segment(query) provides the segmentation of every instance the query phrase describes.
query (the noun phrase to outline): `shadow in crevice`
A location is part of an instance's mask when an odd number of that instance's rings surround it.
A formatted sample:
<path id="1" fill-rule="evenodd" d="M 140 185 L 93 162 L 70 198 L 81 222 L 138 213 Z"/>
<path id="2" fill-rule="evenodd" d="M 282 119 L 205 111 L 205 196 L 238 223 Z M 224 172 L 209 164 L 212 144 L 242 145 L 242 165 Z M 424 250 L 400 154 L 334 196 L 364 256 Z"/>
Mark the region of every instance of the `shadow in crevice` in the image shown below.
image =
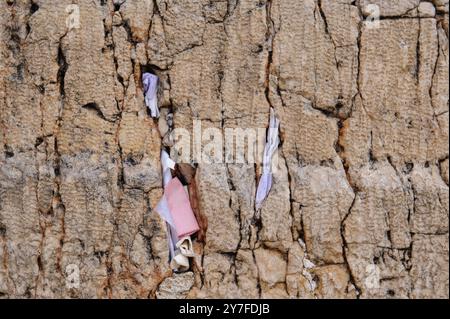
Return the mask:
<path id="1" fill-rule="evenodd" d="M 158 66 L 150 64 L 146 64 L 148 65 L 140 65 L 141 75 L 141 81 L 142 79 L 142 75 L 145 73 L 150 73 L 155 75 L 159 77 L 161 73 L 163 70 L 158 67 Z"/>
<path id="2" fill-rule="evenodd" d="M 82 108 L 94 113 L 95 114 L 100 118 L 105 121 L 107 121 L 112 122 L 108 119 L 107 119 L 100 108 L 100 106 L 96 103 L 89 103 L 87 104 L 82 106 Z"/>
<path id="3" fill-rule="evenodd" d="M 32 3 L 30 9 L 30 15 L 31 15 L 38 11 L 40 7 L 39 6 L 37 3 L 33 2 Z"/>

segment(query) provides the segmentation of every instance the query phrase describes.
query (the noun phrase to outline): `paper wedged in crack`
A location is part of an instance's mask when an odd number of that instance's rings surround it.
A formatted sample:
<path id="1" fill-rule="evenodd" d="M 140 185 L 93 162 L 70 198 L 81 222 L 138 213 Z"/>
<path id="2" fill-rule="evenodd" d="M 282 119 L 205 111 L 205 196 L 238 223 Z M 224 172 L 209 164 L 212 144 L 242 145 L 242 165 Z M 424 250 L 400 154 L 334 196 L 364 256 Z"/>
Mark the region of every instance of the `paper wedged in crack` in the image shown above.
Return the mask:
<path id="1" fill-rule="evenodd" d="M 448 298 L 448 0 L 419 1 L 283 0 L 169 0 L 45 1 L 0 1 L 0 298 Z M 159 130 L 166 133 L 170 126 L 152 121 L 145 105 L 142 78 L 144 71 L 159 76 L 158 101 L 163 117 L 173 111 L 173 127 L 187 130 L 193 143 L 194 120 L 199 120 L 203 129 L 214 128 L 223 134 L 227 128 L 242 137 L 251 130 L 268 128 L 270 106 L 280 119 L 279 165 L 271 191 L 259 215 L 255 210 L 256 186 L 262 171 L 260 163 L 197 163 L 198 209 L 207 219 L 204 242 L 194 240 L 196 256 L 191 273 L 173 274 L 170 269 L 166 225 L 154 210 L 163 193 L 160 160 L 161 145 L 172 143 L 167 135 L 162 141 Z"/>

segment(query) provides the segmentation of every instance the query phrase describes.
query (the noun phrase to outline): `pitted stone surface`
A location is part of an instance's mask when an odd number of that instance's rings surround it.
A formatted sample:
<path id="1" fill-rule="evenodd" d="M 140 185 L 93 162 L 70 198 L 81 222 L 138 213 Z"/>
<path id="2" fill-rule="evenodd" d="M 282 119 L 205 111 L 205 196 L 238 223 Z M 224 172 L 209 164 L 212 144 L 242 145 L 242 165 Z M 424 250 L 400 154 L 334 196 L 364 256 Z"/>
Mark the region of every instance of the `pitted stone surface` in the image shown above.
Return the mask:
<path id="1" fill-rule="evenodd" d="M 94 0 L 17 0 L 0 2 L 0 298 L 448 298 L 449 115 L 448 0 L 421 1 L 417 0 L 301 0 Z M 163 117 L 173 111 L 173 126 L 194 133 L 194 119 L 204 128 L 213 127 L 224 133 L 229 128 L 250 129 L 267 127 L 271 106 L 281 121 L 279 159 L 272 190 L 260 211 L 256 213 L 254 197 L 261 170 L 260 163 L 198 163 L 195 177 L 198 193 L 198 207 L 207 222 L 205 241 L 194 240 L 195 257 L 190 271 L 180 275 L 170 271 L 166 227 L 154 209 L 163 193 L 159 157 L 162 144 L 170 144 L 165 122 L 152 120 L 144 103 L 140 74 L 151 71 L 161 78 L 158 94 Z"/>

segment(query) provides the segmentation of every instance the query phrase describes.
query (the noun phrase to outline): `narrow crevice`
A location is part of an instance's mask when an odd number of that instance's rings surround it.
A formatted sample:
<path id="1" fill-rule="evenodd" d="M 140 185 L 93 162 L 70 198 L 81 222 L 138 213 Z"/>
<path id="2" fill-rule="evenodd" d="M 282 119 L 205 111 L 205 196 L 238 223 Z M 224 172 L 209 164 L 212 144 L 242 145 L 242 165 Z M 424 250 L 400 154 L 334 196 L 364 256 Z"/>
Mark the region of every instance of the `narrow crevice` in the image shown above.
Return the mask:
<path id="1" fill-rule="evenodd" d="M 341 221 L 340 228 L 340 232 L 342 244 L 342 254 L 345 266 L 349 275 L 350 282 L 356 290 L 356 296 L 359 300 L 362 291 L 360 287 L 356 284 L 356 280 L 348 260 L 348 244 L 345 235 L 345 224 L 352 211 L 358 196 L 359 191 L 355 184 L 353 183 L 350 172 L 350 164 L 347 159 L 344 140 L 348 123 L 347 122 L 352 116 L 358 93 L 361 97 L 361 104 L 362 102 L 362 98 L 360 88 L 361 54 L 361 50 L 362 22 L 363 24 L 361 10 L 358 6 L 361 20 L 358 25 L 358 29 L 357 46 L 358 50 L 357 63 L 357 92 L 352 98 L 352 104 L 351 109 L 345 118 L 338 118 L 337 124 L 338 128 L 337 139 L 335 145 L 336 152 L 342 163 L 347 181 L 353 192 L 353 199 L 347 213 Z M 369 151 L 369 162 L 372 162 L 372 145 Z M 370 143 L 372 144 L 372 133 L 371 131 Z"/>
<path id="2" fill-rule="evenodd" d="M 303 242 L 305 246 L 304 248 L 305 252 L 307 252 L 306 237 L 305 233 L 304 218 L 303 219 L 304 214 L 302 210 L 304 206 L 301 204 L 299 204 L 300 222 L 300 226 L 301 228 L 299 232 L 299 239 Z"/>
<path id="3" fill-rule="evenodd" d="M 417 37 L 416 48 L 416 58 L 415 73 L 414 73 L 416 80 L 417 84 L 419 83 L 420 79 L 420 70 L 421 66 L 420 53 L 420 48 L 421 50 L 420 44 L 421 26 L 421 22 L 419 19 L 418 24 L 419 22 L 419 28 Z"/>
<path id="4" fill-rule="evenodd" d="M 423 19 L 431 19 L 427 17 L 411 16 L 404 15 L 400 15 L 398 16 L 383 16 L 379 17 L 379 20 L 382 21 L 386 20 L 389 21 L 408 20 L 417 20 L 419 21 Z"/>
<path id="5" fill-rule="evenodd" d="M 257 284 L 258 296 L 260 300 L 262 296 L 262 289 L 261 284 L 260 271 L 256 258 L 254 251 L 254 249 L 251 250 L 252 253 L 253 261 L 257 270 Z"/>
<path id="6" fill-rule="evenodd" d="M 339 70 L 340 64 L 337 58 L 336 52 L 337 50 L 337 46 L 330 31 L 328 22 L 322 6 L 322 0 L 318 0 L 317 6 L 319 14 L 324 24 L 325 34 L 329 37 L 330 41 L 333 46 L 334 54 L 333 54 L 335 62 L 336 68 L 338 70 Z"/>
<path id="7" fill-rule="evenodd" d="M 57 82 L 59 85 L 59 91 L 60 107 L 58 111 L 58 115 L 55 129 L 53 133 L 54 139 L 54 153 L 53 168 L 55 176 L 54 179 L 53 202 L 53 206 L 52 208 L 54 212 L 60 214 L 60 218 L 61 228 L 59 240 L 59 245 L 57 249 L 56 266 L 59 273 L 64 277 L 64 271 L 61 266 L 63 246 L 64 244 L 66 231 L 65 228 L 65 219 L 66 209 L 62 199 L 61 190 L 61 173 L 62 157 L 59 148 L 59 144 L 58 140 L 62 125 L 63 119 L 63 112 L 65 101 L 65 78 L 68 66 L 62 45 L 62 42 L 67 33 L 60 37 L 58 49 L 57 62 L 59 67 L 57 73 Z"/>
<path id="8" fill-rule="evenodd" d="M 115 2 L 114 5 L 114 12 L 116 12 L 120 11 L 121 7 L 121 5 L 125 2 L 119 3 L 120 2 Z M 157 0 L 153 0 L 155 1 Z"/>
<path id="9" fill-rule="evenodd" d="M 272 108 L 272 104 L 270 98 L 270 77 L 272 70 L 271 70 L 273 62 L 274 41 L 275 35 L 275 25 L 273 20 L 271 16 L 272 8 L 272 0 L 267 0 L 266 7 L 266 22 L 267 26 L 266 39 L 267 48 L 268 52 L 268 56 L 266 64 L 265 85 L 265 96 L 268 103 Z"/>
<path id="10" fill-rule="evenodd" d="M 107 119 L 104 115 L 99 106 L 97 103 L 89 103 L 87 104 L 82 106 L 81 108 L 89 111 L 95 114 L 103 120 L 109 122 L 114 123 L 115 121 Z"/>
<path id="11" fill-rule="evenodd" d="M 342 243 L 343 245 L 342 250 L 344 262 L 345 265 L 348 273 L 349 274 L 350 282 L 354 287 L 357 292 L 357 298 L 359 299 L 361 295 L 361 288 L 356 284 L 356 280 L 351 269 L 348 259 L 347 250 L 348 252 L 348 244 L 345 237 L 345 224 L 348 217 L 349 217 L 354 206 L 358 195 L 358 191 L 355 191 L 354 196 L 354 198 L 350 206 L 346 215 L 342 220 L 340 230 Z"/>
<path id="12" fill-rule="evenodd" d="M 61 265 L 62 255 L 62 251 L 65 239 L 65 215 L 66 209 L 62 199 L 61 190 L 61 155 L 58 148 L 58 140 L 55 136 L 55 141 L 54 148 L 55 152 L 54 167 L 53 166 L 55 177 L 54 181 L 53 202 L 53 211 L 55 208 L 60 215 L 61 231 L 59 241 L 59 246 L 57 250 L 57 255 L 56 266 L 59 272 L 64 276 L 64 274 Z"/>
<path id="13" fill-rule="evenodd" d="M 238 198 L 237 200 L 236 211 L 234 208 L 233 197 L 232 192 L 236 192 L 236 188 L 233 182 L 230 172 L 229 165 L 225 163 L 225 167 L 227 178 L 228 186 L 230 190 L 229 208 L 234 212 L 237 220 L 239 224 L 239 241 L 236 249 L 236 253 L 233 254 L 232 259 L 232 266 L 234 278 L 236 285 L 238 284 L 236 269 L 236 257 L 238 252 L 240 251 L 243 239 L 243 225 L 242 220 L 240 202 Z"/>
<path id="14" fill-rule="evenodd" d="M 31 16 L 39 10 L 39 5 L 36 3 L 32 1 L 30 6 L 30 10 L 29 15 L 27 18 L 26 25 L 27 37 L 26 35 L 26 39 L 31 32 L 30 20 Z"/>
<path id="15" fill-rule="evenodd" d="M 45 222 L 43 222 L 39 221 L 41 233 L 41 239 L 39 243 L 38 254 L 37 258 L 36 256 L 36 260 L 38 267 L 38 273 L 35 280 L 35 286 L 34 297 L 35 299 L 38 295 L 39 281 L 44 279 L 45 270 L 43 265 L 42 258 L 43 251 L 44 245 L 46 228 L 45 226 Z M 42 212 L 39 212 L 40 217 Z"/>
<path id="16" fill-rule="evenodd" d="M 133 35 L 131 27 L 128 20 L 122 20 L 122 25 L 125 30 L 126 30 L 128 39 L 126 40 L 130 43 L 131 43 L 135 48 L 138 43 L 133 37 Z"/>
<path id="17" fill-rule="evenodd" d="M 57 60 L 59 67 L 57 74 L 57 81 L 59 84 L 59 89 L 61 98 L 64 99 L 65 95 L 65 76 L 68 69 L 68 65 L 62 48 L 62 42 L 61 44 L 62 39 L 60 39 L 60 43 L 58 49 L 58 53 Z"/>
<path id="18" fill-rule="evenodd" d="M 9 37 L 9 41 L 6 42 L 6 48 L 13 53 L 13 57 L 17 59 L 20 58 L 21 48 L 21 39 L 19 33 L 20 31 L 18 26 L 17 26 L 15 20 L 14 22 L 15 15 L 13 12 L 11 15 L 11 19 L 13 19 L 10 24 L 5 26 L 5 33 L 10 36 Z"/>
<path id="19" fill-rule="evenodd" d="M 279 152 L 277 152 L 282 154 L 287 172 L 288 181 L 289 195 L 289 202 L 290 204 L 289 213 L 291 217 L 291 224 L 290 228 L 292 237 L 296 241 L 296 237 L 294 223 L 295 218 L 294 213 L 294 206 L 295 202 L 292 189 L 293 189 L 293 183 L 294 183 L 288 164 L 286 157 L 283 151 Z"/>
<path id="20" fill-rule="evenodd" d="M 436 107 L 434 103 L 433 94 L 434 81 L 435 79 L 439 63 L 440 56 L 441 54 L 441 42 L 439 32 L 440 34 L 440 27 L 438 22 L 436 20 L 436 26 L 437 46 L 436 51 L 437 49 L 435 64 L 434 62 L 428 94 L 429 94 L 429 96 L 433 114 L 433 117 L 435 121 L 438 125 L 440 128 L 440 124 L 437 118 L 440 114 L 436 114 L 435 111 Z M 445 53 L 443 52 L 442 52 L 443 55 Z"/>
<path id="21" fill-rule="evenodd" d="M 157 0 L 153 0 L 154 15 L 155 13 L 159 16 L 161 16 L 161 14 L 158 4 Z"/>
<path id="22" fill-rule="evenodd" d="M 319 13 L 324 23 L 325 29 L 325 33 L 329 36 L 331 40 L 333 40 L 331 34 L 329 30 L 328 22 L 325 14 L 322 7 L 322 0 L 318 0 L 317 6 L 318 8 Z"/>

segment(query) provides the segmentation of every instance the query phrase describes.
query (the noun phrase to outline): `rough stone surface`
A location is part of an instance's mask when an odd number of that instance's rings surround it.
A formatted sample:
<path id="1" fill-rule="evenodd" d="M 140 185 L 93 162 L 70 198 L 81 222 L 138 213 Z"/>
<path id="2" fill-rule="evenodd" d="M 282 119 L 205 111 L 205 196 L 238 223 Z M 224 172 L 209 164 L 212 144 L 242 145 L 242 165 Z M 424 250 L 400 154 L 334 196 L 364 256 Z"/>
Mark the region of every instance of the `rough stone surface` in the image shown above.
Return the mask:
<path id="1" fill-rule="evenodd" d="M 156 295 L 158 299 L 184 299 L 186 298 L 194 283 L 194 273 L 190 272 L 180 274 L 176 274 L 171 277 L 166 278 L 159 286 Z"/>
<path id="2" fill-rule="evenodd" d="M 448 259 L 449 171 L 449 98 L 448 1 L 392 0 L 259 0 L 94 0 L 14 0 L 0 2 L 0 298 L 448 298 L 449 280 Z M 163 118 L 172 110 L 174 127 L 194 131 L 193 119 L 199 120 L 203 128 L 266 128 L 271 106 L 281 120 L 281 144 L 273 188 L 261 211 L 256 212 L 254 197 L 261 167 L 252 163 L 198 163 L 195 178 L 198 189 L 198 208 L 207 221 L 205 241 L 194 240 L 195 258 L 189 273 L 174 274 L 169 267 L 166 228 L 154 209 L 163 192 L 159 156 L 162 143 L 170 143 L 165 122 L 152 120 L 145 106 L 141 82 L 141 73 L 152 71 L 160 77 L 159 98 Z"/>

